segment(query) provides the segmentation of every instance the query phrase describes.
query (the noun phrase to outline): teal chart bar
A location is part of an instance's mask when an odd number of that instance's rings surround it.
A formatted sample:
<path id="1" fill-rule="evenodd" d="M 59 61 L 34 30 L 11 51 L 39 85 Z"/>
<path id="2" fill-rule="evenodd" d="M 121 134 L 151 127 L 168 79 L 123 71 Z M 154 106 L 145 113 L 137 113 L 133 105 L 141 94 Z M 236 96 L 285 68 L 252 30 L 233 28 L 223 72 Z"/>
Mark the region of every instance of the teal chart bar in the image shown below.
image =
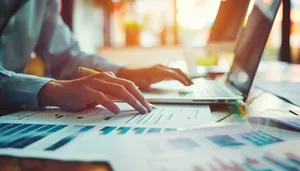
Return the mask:
<path id="1" fill-rule="evenodd" d="M 180 149 L 187 149 L 187 150 L 189 149 L 196 148 L 200 146 L 198 143 L 191 139 L 187 138 L 179 138 L 175 139 L 172 139 L 168 140 L 168 143 L 174 147 Z"/>
<path id="2" fill-rule="evenodd" d="M 245 155 L 245 158 L 241 158 L 241 160 L 229 160 L 215 156 L 210 156 L 206 162 L 203 162 L 201 159 L 198 163 L 196 158 L 194 161 L 183 165 L 178 168 L 171 164 L 165 164 L 164 161 L 160 161 L 154 164 L 156 169 L 156 170 L 167 171 L 179 170 L 192 171 L 207 171 L 205 170 L 214 171 L 278 171 L 299 171 L 300 165 L 300 157 L 296 154 L 292 153 L 280 154 L 283 155 L 279 158 L 274 157 L 274 156 L 271 152 L 267 155 L 253 157 Z M 170 163 L 179 161 L 178 160 L 172 161 Z"/>
<path id="3" fill-rule="evenodd" d="M 50 135 L 55 133 L 66 127 L 68 125 L 56 125 L 36 124 L 0 124 L 3 125 L 1 126 L 6 125 L 2 130 L 0 137 L 0 149 L 9 148 L 23 149 L 24 148 L 33 144 L 38 141 L 43 139 Z"/>
<path id="4" fill-rule="evenodd" d="M 146 132 L 149 133 L 158 133 L 162 131 L 162 129 L 160 128 L 151 128 Z"/>
<path id="5" fill-rule="evenodd" d="M 120 133 L 117 134 L 125 134 L 132 128 L 130 127 L 120 127 L 116 130 Z"/>
<path id="6" fill-rule="evenodd" d="M 64 146 L 73 140 L 77 137 L 86 132 L 92 129 L 93 128 L 95 127 L 93 126 L 81 126 L 82 128 L 75 132 L 70 135 L 69 135 L 53 144 L 53 145 L 50 146 L 45 149 L 47 151 L 53 151 L 58 149 Z M 79 127 L 77 126 L 72 127 L 75 129 L 76 129 Z"/>
<path id="7" fill-rule="evenodd" d="M 299 167 L 295 166 L 293 166 L 289 164 L 285 161 L 282 161 L 278 159 L 276 159 L 270 156 L 264 156 L 264 159 L 268 161 L 274 165 L 276 165 L 278 167 L 287 171 L 299 171 Z"/>
<path id="8" fill-rule="evenodd" d="M 144 132 L 147 128 L 145 128 L 137 127 L 133 129 L 134 134 L 143 134 Z"/>
<path id="9" fill-rule="evenodd" d="M 107 126 L 105 127 L 100 130 L 100 134 L 102 135 L 106 135 L 110 133 L 118 127 L 112 126 Z"/>
<path id="10" fill-rule="evenodd" d="M 173 128 L 155 128 L 137 127 L 125 127 L 109 126 L 105 126 L 99 130 L 101 136 L 110 135 L 112 134 L 117 135 L 124 135 L 131 134 L 135 135 L 139 134 L 156 133 L 167 132 L 176 131 L 179 129 Z"/>
<path id="11" fill-rule="evenodd" d="M 228 147 L 241 146 L 245 144 L 241 142 L 240 142 L 237 140 L 227 135 L 220 135 L 218 136 L 214 136 L 206 137 L 210 140 L 216 144 L 221 147 Z"/>
<path id="12" fill-rule="evenodd" d="M 257 146 L 263 146 L 277 143 L 282 142 L 284 141 L 281 139 L 268 134 L 262 131 L 255 131 L 253 132 L 246 133 L 241 135 L 241 137 L 253 144 Z"/>

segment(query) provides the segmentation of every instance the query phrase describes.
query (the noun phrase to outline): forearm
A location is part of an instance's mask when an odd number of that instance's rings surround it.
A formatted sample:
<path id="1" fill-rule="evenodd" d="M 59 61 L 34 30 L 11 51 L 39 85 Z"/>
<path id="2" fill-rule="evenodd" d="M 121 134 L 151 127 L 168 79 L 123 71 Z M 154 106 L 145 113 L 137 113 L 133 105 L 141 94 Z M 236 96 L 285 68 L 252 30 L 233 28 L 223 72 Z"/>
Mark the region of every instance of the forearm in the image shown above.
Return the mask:
<path id="1" fill-rule="evenodd" d="M 49 78 L 44 78 L 32 76 L 24 74 L 20 74 L 12 73 L 9 75 L 5 75 L 1 74 L 0 78 L 1 82 L 1 105 L 6 107 L 13 108 L 26 108 L 30 109 L 39 107 L 38 96 L 38 94 L 41 88 L 47 83 L 52 80 Z"/>
<path id="2" fill-rule="evenodd" d="M 67 80 L 71 79 L 78 78 L 78 67 L 84 67 L 94 69 L 99 69 L 103 71 L 109 71 L 115 73 L 113 74 L 117 74 L 121 68 L 125 67 L 124 66 L 113 62 L 108 60 L 103 57 L 95 55 L 88 55 L 84 53 L 78 53 L 78 55 L 69 57 L 68 59 L 69 59 L 61 69 L 56 69 L 56 66 L 49 70 L 53 70 L 50 72 L 53 73 L 54 78 L 61 79 L 67 79 Z"/>

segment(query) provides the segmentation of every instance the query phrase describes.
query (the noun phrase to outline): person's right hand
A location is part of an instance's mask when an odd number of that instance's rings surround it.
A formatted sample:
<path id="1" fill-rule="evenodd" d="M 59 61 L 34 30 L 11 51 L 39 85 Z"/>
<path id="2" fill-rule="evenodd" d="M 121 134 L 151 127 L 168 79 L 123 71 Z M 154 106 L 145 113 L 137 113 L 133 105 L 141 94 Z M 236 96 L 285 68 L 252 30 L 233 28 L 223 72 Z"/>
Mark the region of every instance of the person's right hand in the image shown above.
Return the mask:
<path id="1" fill-rule="evenodd" d="M 151 111 L 151 108 L 149 104 L 138 89 L 133 82 L 124 79 L 118 78 L 108 73 L 103 72 L 98 74 L 86 76 L 78 79 L 65 81 L 59 80 L 54 80 L 46 84 L 40 91 L 38 97 L 40 107 L 41 106 L 55 106 L 59 107 L 64 110 L 69 111 L 78 111 L 86 108 L 87 106 L 100 104 L 109 110 L 115 113 L 121 112 L 117 105 L 112 102 L 108 97 L 109 96 L 115 97 L 119 99 L 123 100 L 129 104 L 141 113 L 144 114 Z"/>

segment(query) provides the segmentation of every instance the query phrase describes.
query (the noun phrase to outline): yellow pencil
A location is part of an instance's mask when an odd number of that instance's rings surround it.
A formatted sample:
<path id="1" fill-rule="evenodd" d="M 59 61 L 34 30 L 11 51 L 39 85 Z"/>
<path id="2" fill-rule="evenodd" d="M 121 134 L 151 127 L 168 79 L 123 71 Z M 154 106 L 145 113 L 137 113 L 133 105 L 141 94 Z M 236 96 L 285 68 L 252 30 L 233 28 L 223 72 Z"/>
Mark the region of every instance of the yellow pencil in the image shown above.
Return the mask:
<path id="1" fill-rule="evenodd" d="M 91 75 L 96 74 L 103 72 L 102 70 L 98 69 L 91 69 L 83 67 L 78 67 L 78 71 L 82 73 Z"/>
<path id="2" fill-rule="evenodd" d="M 98 69 L 91 69 L 83 67 L 78 67 L 78 71 L 82 73 L 91 75 L 96 74 L 103 72 L 102 70 Z M 157 107 L 154 105 L 150 103 L 149 103 L 152 108 L 156 109 Z"/>

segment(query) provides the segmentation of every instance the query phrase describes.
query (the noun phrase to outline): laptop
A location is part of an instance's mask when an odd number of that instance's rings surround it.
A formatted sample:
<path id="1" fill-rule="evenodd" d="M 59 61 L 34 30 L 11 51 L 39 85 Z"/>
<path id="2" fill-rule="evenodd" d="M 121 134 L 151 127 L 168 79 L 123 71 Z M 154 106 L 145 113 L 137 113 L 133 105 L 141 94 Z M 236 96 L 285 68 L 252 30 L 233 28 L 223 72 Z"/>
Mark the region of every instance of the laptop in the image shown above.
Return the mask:
<path id="1" fill-rule="evenodd" d="M 194 81 L 195 84 L 189 87 L 185 87 L 175 81 L 164 81 L 153 85 L 151 92 L 145 92 L 144 94 L 148 101 L 154 103 L 177 103 L 200 104 L 223 103 L 243 103 L 247 98 L 250 90 L 259 64 L 274 21 L 280 4 L 281 0 L 255 0 L 251 7 L 251 12 L 246 20 L 245 27 L 239 37 L 238 42 L 234 51 L 235 55 L 233 63 L 227 78 L 225 82 L 223 81 L 199 79 Z"/>

